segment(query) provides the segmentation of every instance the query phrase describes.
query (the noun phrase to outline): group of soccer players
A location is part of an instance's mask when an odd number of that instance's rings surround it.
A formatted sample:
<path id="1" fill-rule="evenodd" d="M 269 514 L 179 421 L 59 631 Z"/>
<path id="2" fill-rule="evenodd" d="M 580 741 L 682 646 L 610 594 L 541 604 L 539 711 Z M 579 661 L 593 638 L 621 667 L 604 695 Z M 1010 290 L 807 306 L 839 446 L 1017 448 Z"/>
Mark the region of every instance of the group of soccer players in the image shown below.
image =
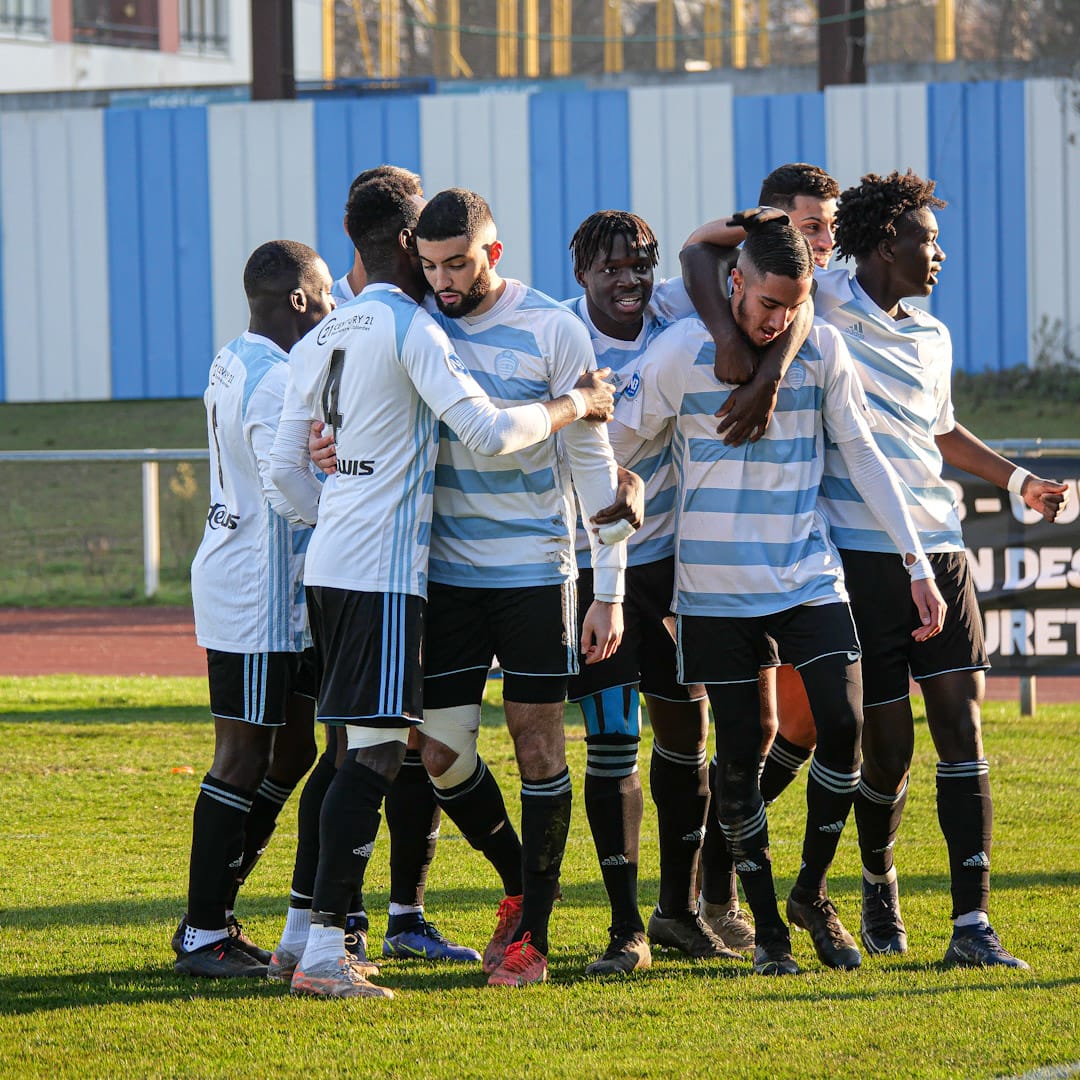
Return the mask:
<path id="1" fill-rule="evenodd" d="M 955 422 L 950 398 L 951 350 L 947 328 L 904 298 L 929 296 L 945 257 L 937 241 L 935 185 L 910 173 L 867 177 L 845 193 L 821 168 L 796 163 L 764 179 L 759 207 L 697 229 L 683 249 L 684 280 L 654 283 L 658 243 L 647 223 L 625 211 L 598 211 L 584 221 L 569 244 L 582 297 L 562 304 L 498 272 L 502 248 L 486 201 L 458 188 L 424 201 L 418 176 L 389 165 L 361 174 L 350 188 L 344 223 L 357 257 L 337 283 L 311 248 L 276 240 L 255 250 L 245 270 L 250 329 L 216 356 L 205 395 L 211 451 L 211 511 L 192 573 L 197 635 L 207 652 L 217 751 L 195 806 L 187 912 L 173 939 L 177 972 L 206 977 L 269 975 L 302 994 L 391 998 L 368 955 L 362 884 L 385 804 L 391 839 L 390 910 L 382 955 L 482 963 L 490 985 L 522 986 L 547 979 L 548 930 L 572 808 L 563 732 L 564 700 L 579 703 L 586 727 L 585 807 L 611 909 L 608 947 L 585 971 L 602 976 L 649 967 L 652 944 L 730 962 L 748 953 L 759 975 L 798 971 L 774 890 L 765 810 L 811 757 L 802 862 L 785 910 L 829 967 L 857 968 L 862 956 L 827 894 L 826 875 L 853 804 L 864 871 L 860 939 L 871 954 L 907 950 L 893 857 L 914 743 L 908 672 L 920 682 L 938 762 L 938 813 L 950 856 L 954 926 L 946 963 L 1027 967 L 1006 950 L 987 921 L 992 807 L 978 714 L 988 665 L 955 502 L 941 475 L 943 460 L 1011 491 L 1052 521 L 1067 498 L 1064 486 L 1015 468 Z M 492 865 L 505 894 L 483 955 L 445 938 L 425 916 L 424 889 L 443 810 Z M 279 810 L 313 762 L 312 699 L 328 740 L 300 795 L 297 850 L 285 929 L 272 955 L 251 942 L 232 913 L 237 891 L 267 843 Z M 520 837 L 477 746 L 482 694 L 493 658 L 502 666 L 505 714 L 521 777 Z M 638 909 L 638 853 L 644 801 L 638 767 L 640 690 L 655 734 L 649 776 L 660 836 L 660 891 L 646 926 Z M 706 761 L 710 704 L 716 729 L 716 757 Z M 834 245 L 856 270 L 827 269 Z M 738 905 L 736 875 L 754 920 Z"/>

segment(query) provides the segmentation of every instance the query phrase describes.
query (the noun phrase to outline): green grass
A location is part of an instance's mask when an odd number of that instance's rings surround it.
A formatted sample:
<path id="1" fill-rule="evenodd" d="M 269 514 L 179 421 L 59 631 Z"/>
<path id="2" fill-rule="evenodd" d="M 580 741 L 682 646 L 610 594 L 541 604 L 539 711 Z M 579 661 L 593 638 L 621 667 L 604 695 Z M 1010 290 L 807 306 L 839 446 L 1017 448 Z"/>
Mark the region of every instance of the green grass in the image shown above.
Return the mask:
<path id="1" fill-rule="evenodd" d="M 143 603 L 141 484 L 138 464 L 53 466 L 0 464 L 0 499 L 8 508 L 0 595 L 6 604 L 33 606 Z M 205 418 L 201 399 L 165 401 L 0 405 L 0 450 L 55 449 L 200 448 L 206 445 Z M 958 418 L 985 439 L 1037 437 L 1076 438 L 1075 402 L 1080 396 L 1080 372 L 1058 367 L 975 377 L 957 376 L 954 390 Z M 189 566 L 201 538 L 208 497 L 205 462 L 161 465 L 162 574 L 157 603 L 190 603 Z"/>
<path id="2" fill-rule="evenodd" d="M 392 1003 L 299 1000 L 271 984 L 193 982 L 173 976 L 168 941 L 183 908 L 191 808 L 213 747 L 203 680 L 195 679 L 71 679 L 0 679 L 0 848 L 4 853 L 0 946 L 0 1059 L 8 1076 L 355 1076 L 444 1077 L 484 1076 L 989 1077 L 1021 1074 L 1041 1066 L 1080 1062 L 1080 963 L 1075 914 L 1080 904 L 1080 787 L 1080 706 L 1041 708 L 1037 721 L 1019 719 L 1016 704 L 989 704 L 984 726 L 996 797 L 992 917 L 1007 944 L 1032 963 L 1033 973 L 942 970 L 938 963 L 947 944 L 949 905 L 945 854 L 934 811 L 933 748 L 921 721 L 910 797 L 898 857 L 911 952 L 904 958 L 868 960 L 858 973 L 823 970 L 802 934 L 793 943 L 805 973 L 783 981 L 753 978 L 745 965 L 698 963 L 658 954 L 651 971 L 614 983 L 591 983 L 580 972 L 605 942 L 608 915 L 580 795 L 585 751 L 577 716 L 569 711 L 568 752 L 578 789 L 563 878 L 564 898 L 552 918 L 551 984 L 518 992 L 488 990 L 478 969 L 398 962 L 384 966 L 384 982 L 400 992 Z M 428 912 L 457 940 L 480 946 L 489 936 L 500 891 L 484 862 L 446 821 L 428 892 Z M 295 832 L 295 797 L 269 850 L 242 896 L 241 914 L 256 940 L 272 944 L 281 928 Z M 798 866 L 802 783 L 770 810 L 778 889 L 785 893 Z M 516 772 L 498 708 L 486 708 L 481 748 L 516 810 Z M 858 862 L 854 834 L 848 829 L 832 877 L 832 892 L 849 927 L 857 923 Z M 375 943 L 381 930 L 388 876 L 383 836 L 365 885 Z M 642 907 L 657 895 L 655 814 L 647 795 L 641 873 Z"/>

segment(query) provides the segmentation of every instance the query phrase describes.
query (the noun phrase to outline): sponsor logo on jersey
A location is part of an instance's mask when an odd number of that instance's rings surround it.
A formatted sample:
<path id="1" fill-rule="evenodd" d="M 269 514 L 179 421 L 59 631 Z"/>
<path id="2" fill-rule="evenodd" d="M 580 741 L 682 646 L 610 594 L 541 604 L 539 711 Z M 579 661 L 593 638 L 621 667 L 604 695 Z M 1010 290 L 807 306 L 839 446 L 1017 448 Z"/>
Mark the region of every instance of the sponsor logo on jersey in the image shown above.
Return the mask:
<path id="1" fill-rule="evenodd" d="M 640 373 L 634 372 L 622 393 L 625 398 L 634 398 L 639 391 L 641 384 Z"/>
<path id="2" fill-rule="evenodd" d="M 353 459 L 338 459 L 337 471 L 342 475 L 349 476 L 371 476 L 374 472 L 375 460 Z"/>
<path id="3" fill-rule="evenodd" d="M 319 331 L 316 340 L 319 345 L 324 345 L 334 337 L 352 330 L 370 330 L 374 323 L 374 315 L 369 313 L 355 313 L 346 318 L 339 319 L 332 317 L 323 320 L 319 327 Z"/>
<path id="4" fill-rule="evenodd" d="M 448 354 L 447 361 L 451 370 L 463 375 L 470 375 L 467 367 L 456 353 L 452 352 Z"/>
<path id="5" fill-rule="evenodd" d="M 861 321 L 856 321 L 848 326 L 842 328 L 842 332 L 861 341 L 865 338 L 865 333 L 863 325 Z"/>
<path id="6" fill-rule="evenodd" d="M 796 359 L 790 366 L 786 376 L 786 382 L 789 387 L 796 390 L 800 389 L 806 383 L 807 373 L 805 366 Z"/>
<path id="7" fill-rule="evenodd" d="M 223 528 L 231 530 L 235 530 L 238 526 L 238 515 L 230 512 L 225 504 L 213 504 L 209 509 L 207 517 L 207 523 L 210 529 L 215 530 Z"/>
<path id="8" fill-rule="evenodd" d="M 515 373 L 518 367 L 519 362 L 517 357 L 511 350 L 503 350 L 494 357 L 494 365 L 496 373 L 501 379 L 506 380 L 510 379 Z"/>
<path id="9" fill-rule="evenodd" d="M 981 851 L 975 855 L 964 860 L 963 865 L 964 868 L 975 868 L 985 870 L 990 869 L 990 862 L 988 857 L 985 852 Z"/>
<path id="10" fill-rule="evenodd" d="M 209 382 L 211 386 L 220 384 L 227 387 L 232 385 L 234 378 L 234 374 L 228 370 L 227 366 L 216 360 L 211 371 Z"/>

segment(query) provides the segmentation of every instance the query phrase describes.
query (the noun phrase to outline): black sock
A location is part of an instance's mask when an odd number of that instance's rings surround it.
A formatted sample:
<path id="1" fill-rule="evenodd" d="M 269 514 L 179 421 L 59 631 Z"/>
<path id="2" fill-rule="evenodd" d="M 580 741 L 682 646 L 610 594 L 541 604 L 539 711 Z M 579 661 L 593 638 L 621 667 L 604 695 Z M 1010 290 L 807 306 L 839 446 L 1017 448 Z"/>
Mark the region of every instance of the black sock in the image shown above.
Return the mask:
<path id="1" fill-rule="evenodd" d="M 313 894 L 319 855 L 319 821 L 322 804 L 327 791 L 336 773 L 334 750 L 322 754 L 309 774 L 300 795 L 297 816 L 298 839 L 292 879 L 292 890 L 295 895 L 310 898 Z"/>
<path id="2" fill-rule="evenodd" d="M 430 865 L 434 857 L 441 814 L 433 789 L 423 765 L 419 751 L 407 750 L 403 764 L 386 798 L 385 812 L 390 838 L 390 902 L 409 906 L 423 906 L 426 882 Z"/>
<path id="3" fill-rule="evenodd" d="M 278 815 L 292 793 L 293 787 L 284 785 L 267 776 L 263 780 L 252 801 L 252 806 L 245 823 L 243 861 L 232 882 L 226 900 L 226 908 L 234 908 L 237 894 L 266 849 L 276 827 Z"/>
<path id="4" fill-rule="evenodd" d="M 811 755 L 811 750 L 797 746 L 784 738 L 781 734 L 777 734 L 765 758 L 759 778 L 759 786 L 766 806 L 771 805 L 794 780 Z"/>
<path id="5" fill-rule="evenodd" d="M 660 881 L 658 910 L 670 918 L 694 907 L 697 863 L 705 831 L 705 821 L 709 804 L 708 771 L 704 748 L 696 754 L 681 754 L 667 749 L 654 740 L 650 769 L 650 790 L 657 812 L 660 855 Z"/>
<path id="6" fill-rule="evenodd" d="M 187 923 L 195 928 L 213 930 L 224 927 L 226 907 L 232 881 L 243 860 L 245 821 L 252 804 L 253 794 L 219 780 L 208 773 L 204 777 L 194 809 L 189 877 Z"/>
<path id="7" fill-rule="evenodd" d="M 874 875 L 885 875 L 894 866 L 894 846 L 908 792 L 908 781 L 906 778 L 900 792 L 888 795 L 875 791 L 861 779 L 855 798 L 854 808 L 863 869 Z"/>
<path id="8" fill-rule="evenodd" d="M 820 749 L 811 764 L 807 784 L 807 814 L 802 853 L 802 864 L 796 880 L 796 887 L 802 895 L 823 895 L 826 891 L 826 877 L 848 817 L 859 781 L 858 767 L 853 773 L 829 768 L 822 763 Z"/>
<path id="9" fill-rule="evenodd" d="M 701 893 L 706 904 L 729 907 L 737 898 L 735 869 L 731 854 L 715 811 L 716 804 L 715 789 L 716 760 L 715 755 L 708 764 L 708 779 L 711 801 L 706 818 L 705 829 L 700 858 L 701 872 Z"/>
<path id="10" fill-rule="evenodd" d="M 523 862 L 523 902 L 521 919 L 515 936 L 518 941 L 527 933 L 531 935 L 531 944 L 543 954 L 548 952 L 548 923 L 558 889 L 560 869 L 569 829 L 572 798 L 569 770 L 565 768 L 558 774 L 544 780 L 522 781 L 521 800 L 521 815 Z"/>
<path id="11" fill-rule="evenodd" d="M 759 796 L 755 808 L 752 804 L 747 807 L 748 813 L 740 816 L 728 815 L 722 829 L 733 853 L 737 872 L 759 931 L 785 929 L 778 910 L 772 869 L 765 807 Z"/>
<path id="12" fill-rule="evenodd" d="M 612 913 L 612 927 L 630 931 L 643 931 L 644 927 L 637 904 L 637 892 L 640 834 L 643 811 L 643 795 L 637 763 L 637 737 L 598 736 L 587 738 L 587 763 L 584 787 L 586 811 Z"/>
<path id="13" fill-rule="evenodd" d="M 313 896 L 312 911 L 340 916 L 343 925 L 354 895 L 362 889 L 364 873 L 373 850 L 381 819 L 379 809 L 391 783 L 383 776 L 348 755 L 327 790 L 320 817 L 320 855 Z"/>
<path id="14" fill-rule="evenodd" d="M 509 896 L 519 896 L 523 892 L 521 843 L 507 814 L 502 794 L 495 779 L 483 761 L 479 759 L 472 776 L 461 784 L 449 789 L 435 789 L 435 794 L 440 806 L 456 825 L 471 846 L 485 855 L 500 876 L 505 894 Z"/>
<path id="15" fill-rule="evenodd" d="M 988 911 L 990 860 L 992 841 L 992 801 L 989 783 L 989 763 L 985 760 L 952 763 L 937 762 L 937 804 L 939 823 L 946 840 L 949 853 L 954 919 L 973 911 Z"/>

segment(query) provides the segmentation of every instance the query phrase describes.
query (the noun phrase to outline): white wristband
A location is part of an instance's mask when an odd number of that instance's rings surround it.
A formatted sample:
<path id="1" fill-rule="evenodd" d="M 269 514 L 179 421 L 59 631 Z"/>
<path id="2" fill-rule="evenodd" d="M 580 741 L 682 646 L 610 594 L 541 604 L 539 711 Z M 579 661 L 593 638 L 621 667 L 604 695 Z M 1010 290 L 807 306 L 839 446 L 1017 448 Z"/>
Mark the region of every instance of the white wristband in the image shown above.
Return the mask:
<path id="1" fill-rule="evenodd" d="M 1021 467 L 1016 467 L 1010 476 L 1007 483 L 1007 490 L 1012 493 L 1018 496 L 1022 495 L 1022 489 L 1026 480 L 1031 474 L 1026 470 Z"/>
<path id="2" fill-rule="evenodd" d="M 581 390 L 577 389 L 571 389 L 568 393 L 568 395 L 574 403 L 576 415 L 576 419 L 579 420 L 585 416 L 588 411 L 588 408 L 585 397 Z"/>

